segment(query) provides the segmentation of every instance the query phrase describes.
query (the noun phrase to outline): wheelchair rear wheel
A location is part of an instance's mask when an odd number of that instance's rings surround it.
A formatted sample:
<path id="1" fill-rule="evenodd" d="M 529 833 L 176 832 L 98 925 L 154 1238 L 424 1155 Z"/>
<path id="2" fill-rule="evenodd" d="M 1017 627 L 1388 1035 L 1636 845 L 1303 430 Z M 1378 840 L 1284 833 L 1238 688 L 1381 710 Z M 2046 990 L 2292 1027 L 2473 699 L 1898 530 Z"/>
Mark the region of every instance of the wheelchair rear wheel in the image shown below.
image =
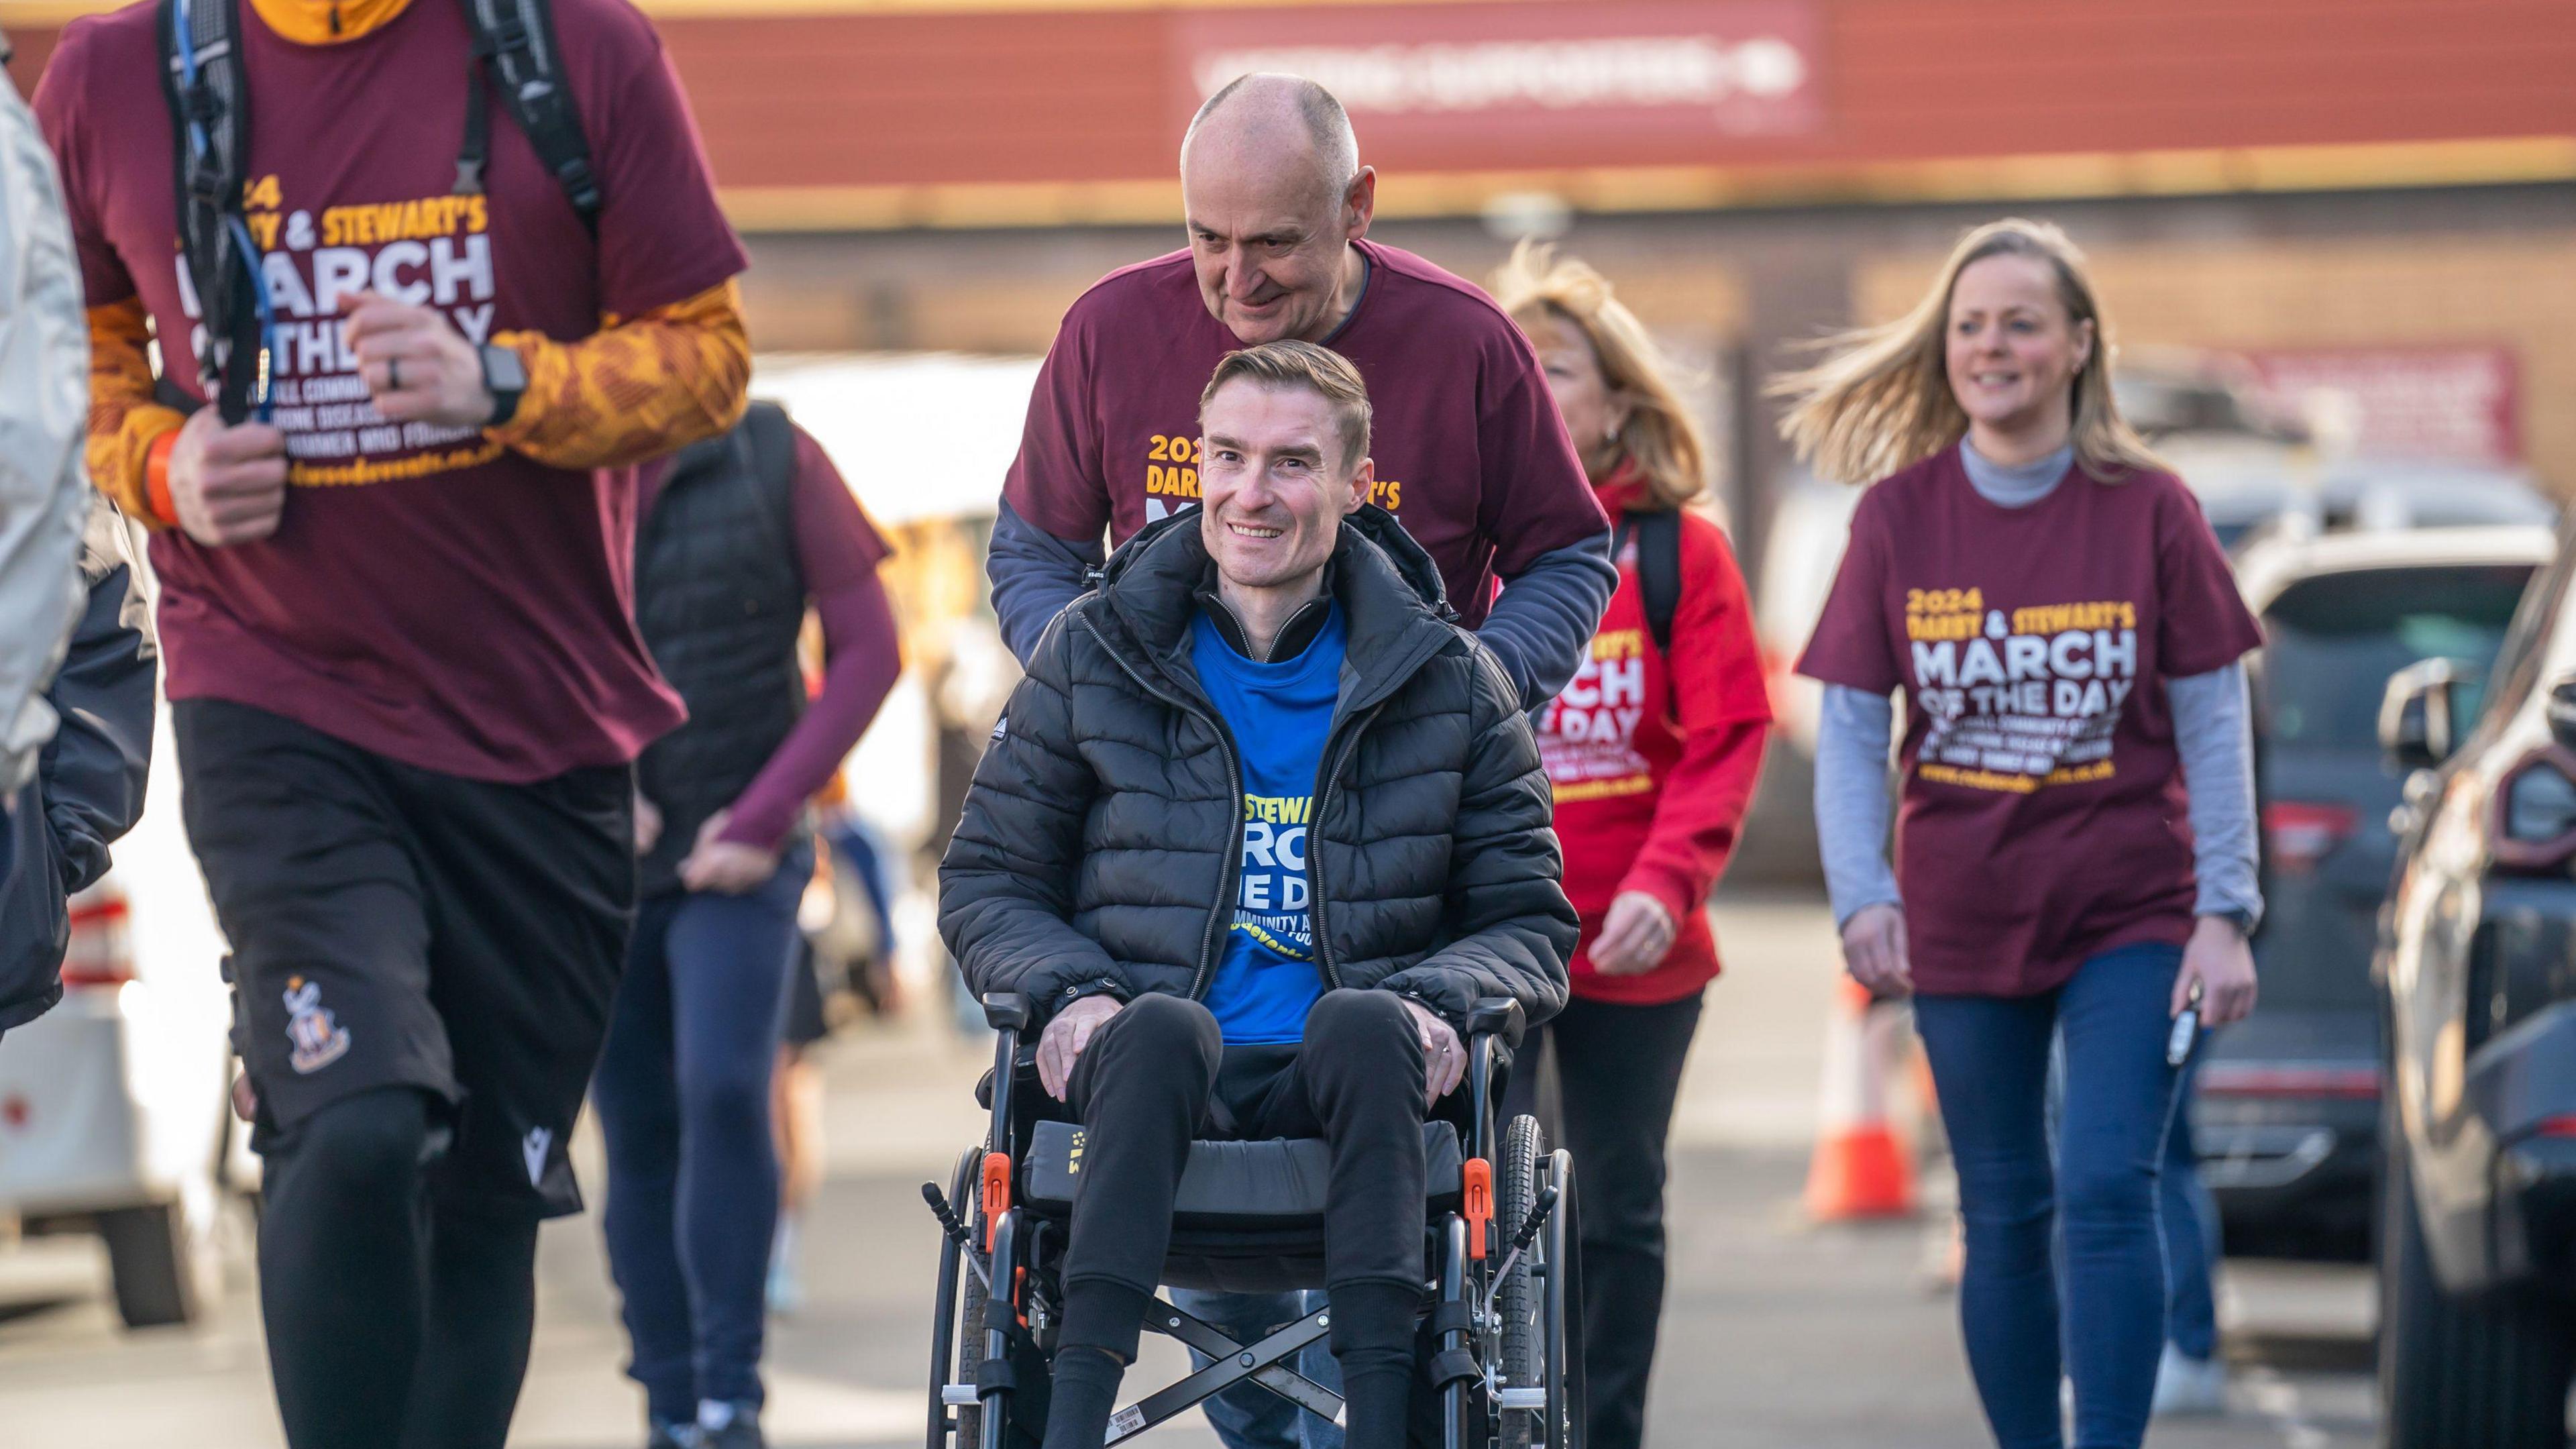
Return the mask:
<path id="1" fill-rule="evenodd" d="M 958 1320 L 959 1330 L 956 1336 L 956 1373 L 952 1381 L 971 1384 L 977 1381 L 977 1368 L 984 1356 L 983 1334 L 988 1296 L 983 1281 L 969 1268 L 963 1275 L 963 1307 Z M 959 1406 L 954 1410 L 956 1423 L 955 1449 L 976 1449 L 980 1445 L 983 1408 L 980 1403 Z"/>
<path id="2" fill-rule="evenodd" d="M 1533 1243 L 1499 1285 L 1493 1297 L 1500 1338 L 1499 1370 L 1504 1387 L 1537 1387 L 1545 1383 L 1549 1340 L 1543 1320 L 1544 1298 L 1531 1261 L 1541 1254 L 1542 1239 Z M 1502 1240 L 1490 1246 L 1497 1259 L 1534 1208 L 1546 1157 L 1537 1119 L 1525 1115 L 1513 1118 L 1504 1131 L 1496 1172 L 1494 1233 Z M 1524 1449 L 1553 1440 L 1538 1432 L 1542 1415 L 1523 1410 L 1501 1410 L 1501 1441 L 1506 1449 Z"/>

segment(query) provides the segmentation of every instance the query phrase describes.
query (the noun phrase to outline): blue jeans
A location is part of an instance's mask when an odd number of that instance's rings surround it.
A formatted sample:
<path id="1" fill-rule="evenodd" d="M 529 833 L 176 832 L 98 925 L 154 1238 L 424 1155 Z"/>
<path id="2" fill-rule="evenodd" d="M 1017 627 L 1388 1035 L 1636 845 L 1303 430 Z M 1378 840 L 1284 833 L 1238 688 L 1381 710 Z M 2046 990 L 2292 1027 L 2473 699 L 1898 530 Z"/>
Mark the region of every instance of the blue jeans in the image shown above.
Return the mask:
<path id="1" fill-rule="evenodd" d="M 2186 1357 L 2205 1361 L 2215 1356 L 2217 1343 L 2212 1273 L 2221 1255 L 2220 1228 L 2216 1204 L 2201 1177 L 2190 1121 L 2192 1095 L 2206 1041 L 2182 1069 L 2162 1173 L 2161 1192 L 2162 1227 L 2169 1277 L 2167 1340 Z"/>
<path id="2" fill-rule="evenodd" d="M 2217 1206 L 2198 1172 L 2197 1152 L 2190 1121 L 2192 1093 L 2207 1042 L 2203 1040 L 2182 1069 L 2161 1177 L 2160 1214 L 2168 1284 L 2167 1343 L 2184 1356 L 2205 1362 L 2215 1356 L 2217 1344 L 2212 1273 L 2223 1252 Z M 2052 1053 L 2050 1081 L 2050 1125 L 2052 1145 L 2063 1108 L 2063 1038 Z M 2061 1257 L 2060 1294 L 2065 1294 Z"/>
<path id="3" fill-rule="evenodd" d="M 796 909 L 811 870 L 811 855 L 799 848 L 768 883 L 751 894 L 667 893 L 643 901 L 593 1087 L 607 1149 L 606 1243 L 632 1349 L 629 1374 L 646 1389 L 650 1414 L 664 1420 L 694 1421 L 700 1400 L 759 1403 L 765 1275 L 779 1207 L 779 1177 L 770 1114 L 771 1084 L 797 936 Z"/>
<path id="4" fill-rule="evenodd" d="M 2166 1271 L 2159 1210 L 2160 1176 L 2177 1095 L 2177 1073 L 2165 1063 L 2169 997 L 2181 963 L 2179 947 L 2143 943 L 2095 956 L 2058 989 L 2031 997 L 1917 996 L 1914 1007 L 1958 1172 L 1966 1251 L 1960 1311 L 1972 1375 L 2000 1449 L 2064 1449 L 2058 1394 L 2061 1364 L 2075 1384 L 2077 1449 L 2137 1449 L 2144 1437 L 2166 1322 Z M 2067 1065 L 2064 1110 L 2053 1164 L 2046 1116 L 2052 1038 L 2063 1032 Z M 2051 1239 L 2062 1235 L 2068 1313 L 2063 1339 Z"/>
<path id="5" fill-rule="evenodd" d="M 1343 1430 L 1259 1386 L 1246 1381 L 1203 1402 L 1203 1411 L 1227 1449 L 1343 1449 Z M 1240 1294 L 1174 1289 L 1171 1295 L 1176 1305 L 1246 1345 L 1326 1305 L 1322 1291 L 1272 1294 Z M 1338 1394 L 1341 1384 L 1337 1363 L 1324 1338 L 1301 1350 L 1289 1366 L 1319 1385 Z M 1193 1367 L 1203 1367 L 1211 1360 L 1192 1350 Z"/>

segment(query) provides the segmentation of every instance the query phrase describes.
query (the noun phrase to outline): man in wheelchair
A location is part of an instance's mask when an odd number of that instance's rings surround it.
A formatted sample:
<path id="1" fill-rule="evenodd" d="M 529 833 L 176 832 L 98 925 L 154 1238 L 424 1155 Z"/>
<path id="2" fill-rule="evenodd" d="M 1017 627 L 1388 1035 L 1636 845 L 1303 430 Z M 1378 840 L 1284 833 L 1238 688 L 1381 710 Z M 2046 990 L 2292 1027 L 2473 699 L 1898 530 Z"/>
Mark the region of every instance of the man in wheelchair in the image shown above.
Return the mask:
<path id="1" fill-rule="evenodd" d="M 1175 1202 L 1194 1139 L 1322 1138 L 1328 1149 L 1321 1212 L 1330 1344 L 1342 1371 L 1349 1449 L 1393 1449 L 1404 1441 L 1425 1286 L 1426 1116 L 1467 1074 L 1462 1034 L 1506 999 L 1535 1023 L 1561 1008 L 1578 921 L 1562 892 L 1550 794 L 1530 730 L 1502 668 L 1452 622 L 1432 560 L 1371 497 L 1370 406 L 1357 370 L 1326 348 L 1289 340 L 1229 354 L 1201 397 L 1200 506 L 1146 528 L 1109 560 L 1099 586 L 1055 620 L 992 736 L 941 871 L 941 930 L 971 989 L 1029 1001 L 1040 1084 L 1081 1123 L 1043 1449 L 1099 1449 L 1172 1245 Z"/>

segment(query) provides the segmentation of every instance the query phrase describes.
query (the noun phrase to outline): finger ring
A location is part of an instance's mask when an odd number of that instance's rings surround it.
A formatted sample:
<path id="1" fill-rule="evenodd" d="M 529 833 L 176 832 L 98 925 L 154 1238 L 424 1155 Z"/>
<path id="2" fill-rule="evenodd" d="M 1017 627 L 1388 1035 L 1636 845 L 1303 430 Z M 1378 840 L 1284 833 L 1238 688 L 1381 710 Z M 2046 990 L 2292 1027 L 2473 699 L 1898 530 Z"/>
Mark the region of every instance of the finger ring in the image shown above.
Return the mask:
<path id="1" fill-rule="evenodd" d="M 388 391 L 398 391 L 402 388 L 399 379 L 399 358 L 388 359 Z"/>

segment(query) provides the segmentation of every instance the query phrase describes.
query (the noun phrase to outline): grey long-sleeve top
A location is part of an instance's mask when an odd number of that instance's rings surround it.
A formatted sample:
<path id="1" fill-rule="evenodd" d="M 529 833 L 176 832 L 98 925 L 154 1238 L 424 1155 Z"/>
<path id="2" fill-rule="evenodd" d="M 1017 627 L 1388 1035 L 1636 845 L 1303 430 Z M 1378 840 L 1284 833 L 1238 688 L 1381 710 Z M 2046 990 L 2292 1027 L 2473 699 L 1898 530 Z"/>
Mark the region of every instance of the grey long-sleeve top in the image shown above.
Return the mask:
<path id="1" fill-rule="evenodd" d="M 92 494 L 82 465 L 88 402 L 88 336 L 77 265 L 52 156 L 30 112 L 6 77 L 0 75 L 0 621 L 0 792 L 1 805 L 33 776 L 58 719 L 45 697 L 86 597 L 76 565 Z M 0 879 L 6 876 L 7 845 L 0 841 Z"/>
<path id="2" fill-rule="evenodd" d="M 2214 671 L 2165 680 L 2195 838 L 2196 910 L 2199 914 L 2245 913 L 2259 917 L 2262 905 L 2258 881 L 2250 715 L 2245 668 L 2237 661 Z M 1829 897 L 1837 926 L 1868 905 L 1901 901 L 1886 851 L 1891 808 L 1888 773 L 1893 727 L 1892 699 L 1847 686 L 1825 685 L 1816 756 L 1815 808 Z M 1995 465 L 1964 444 L 1961 456 L 1972 483 L 1987 500 L 2009 507 L 2026 506 L 2048 495 L 2073 463 L 2071 446 L 2021 469 Z"/>

